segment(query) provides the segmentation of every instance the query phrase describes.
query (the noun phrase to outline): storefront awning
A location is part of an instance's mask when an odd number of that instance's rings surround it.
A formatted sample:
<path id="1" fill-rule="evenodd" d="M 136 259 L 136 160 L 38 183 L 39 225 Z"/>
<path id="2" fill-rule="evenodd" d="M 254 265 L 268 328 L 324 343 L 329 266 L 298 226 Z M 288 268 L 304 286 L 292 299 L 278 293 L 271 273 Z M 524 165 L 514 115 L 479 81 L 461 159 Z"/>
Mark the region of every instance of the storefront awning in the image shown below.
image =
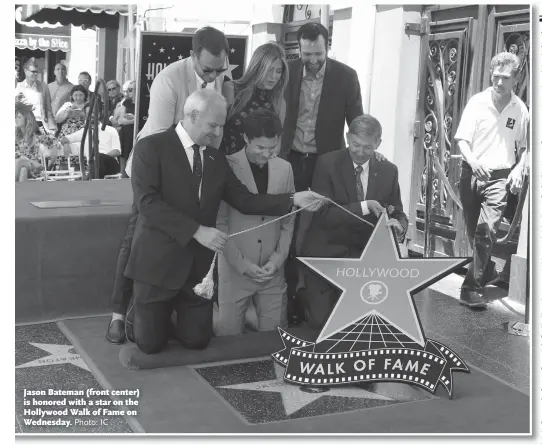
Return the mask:
<path id="1" fill-rule="evenodd" d="M 16 48 L 23 49 L 40 50 L 44 51 L 48 50 L 55 51 L 61 51 L 68 52 L 71 48 L 71 37 L 66 36 L 34 34 L 22 33 L 15 33 L 15 44 Z"/>
<path id="2" fill-rule="evenodd" d="M 40 5 L 32 4 L 23 6 L 22 15 L 22 20 L 27 21 L 34 21 L 40 23 L 48 22 L 52 24 L 58 22 L 64 25 L 87 26 L 95 26 L 99 28 L 108 28 L 119 29 L 119 15 L 128 15 L 128 5 Z"/>

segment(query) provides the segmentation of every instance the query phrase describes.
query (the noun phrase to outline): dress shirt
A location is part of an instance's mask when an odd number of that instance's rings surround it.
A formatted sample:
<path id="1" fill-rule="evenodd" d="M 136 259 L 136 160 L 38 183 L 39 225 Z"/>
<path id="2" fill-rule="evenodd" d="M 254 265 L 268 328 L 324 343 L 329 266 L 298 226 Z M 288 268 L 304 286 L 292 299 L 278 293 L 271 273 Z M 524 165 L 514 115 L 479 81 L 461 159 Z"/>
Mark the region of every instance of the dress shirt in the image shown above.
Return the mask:
<path id="1" fill-rule="evenodd" d="M 99 144 L 98 151 L 103 154 L 107 154 L 114 150 L 118 150 L 120 155 L 121 147 L 119 135 L 116 129 L 110 126 L 106 126 L 103 132 L 101 123 L 98 128 L 98 134 Z M 72 155 L 79 155 L 80 145 L 84 129 L 81 129 L 64 137 L 70 144 L 70 150 Z M 85 141 L 84 152 L 85 156 L 89 157 L 88 150 L 88 145 L 89 137 L 88 139 L 88 132 Z M 61 155 L 60 151 L 58 155 Z"/>
<path id="2" fill-rule="evenodd" d="M 55 117 L 62 105 L 70 100 L 70 92 L 74 85 L 66 79 L 64 79 L 64 83 L 60 83 L 56 80 L 48 84 L 48 87 L 51 99 L 51 103 L 53 114 Z"/>
<path id="3" fill-rule="evenodd" d="M 51 106 L 51 101 L 48 87 L 38 80 L 31 86 L 24 80 L 17 85 L 15 93 L 16 97 L 21 92 L 34 107 L 33 111 L 37 120 L 45 123 L 49 126 L 54 124 L 56 127 L 56 121 L 55 121 Z"/>
<path id="4" fill-rule="evenodd" d="M 299 103 L 299 109 L 293 146 L 294 149 L 302 153 L 317 153 L 315 138 L 315 129 L 317 117 L 327 62 L 326 62 L 315 76 L 307 72 L 306 68 L 303 66 L 303 77 L 301 83 Z"/>
<path id="5" fill-rule="evenodd" d="M 193 164 L 194 150 L 192 146 L 195 144 L 190 137 L 182 125 L 182 121 L 176 125 L 175 130 L 183 146 L 186 153 L 191 170 L 193 171 Z M 200 153 L 202 164 L 202 173 L 204 166 L 204 158 L 203 153 L 206 148 L 205 146 L 200 146 Z M 200 183 L 198 195 L 201 200 L 201 194 L 202 180 Z"/>
<path id="6" fill-rule="evenodd" d="M 268 189 L 268 163 L 264 164 L 263 166 L 250 162 L 249 163 L 257 189 L 259 194 L 266 194 Z"/>
<path id="7" fill-rule="evenodd" d="M 361 180 L 363 187 L 365 198 L 367 198 L 367 192 L 369 173 L 369 166 L 370 160 L 369 160 L 362 164 L 363 170 L 361 173 Z M 364 215 L 368 215 L 370 212 L 368 208 L 367 201 L 367 200 L 361 202 L 361 207 L 363 216 Z M 358 165 L 354 161 L 353 164 L 354 170 L 356 169 Z"/>
<path id="8" fill-rule="evenodd" d="M 197 88 L 198 90 L 202 89 L 202 85 L 205 81 L 194 71 L 195 73 L 197 84 Z M 216 83 L 215 81 L 211 82 L 207 82 L 206 85 L 206 89 L 215 89 Z"/>

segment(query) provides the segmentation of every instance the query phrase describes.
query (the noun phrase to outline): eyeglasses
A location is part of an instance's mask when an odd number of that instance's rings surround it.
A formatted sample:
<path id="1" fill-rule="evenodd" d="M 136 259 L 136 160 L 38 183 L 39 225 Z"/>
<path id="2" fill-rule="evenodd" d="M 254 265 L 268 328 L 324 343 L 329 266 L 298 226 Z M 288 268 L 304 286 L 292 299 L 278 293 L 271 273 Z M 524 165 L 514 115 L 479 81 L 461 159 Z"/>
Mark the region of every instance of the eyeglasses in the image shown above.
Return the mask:
<path id="1" fill-rule="evenodd" d="M 26 70 L 34 74 L 38 74 L 40 72 L 37 70 Z"/>
<path id="2" fill-rule="evenodd" d="M 117 89 L 117 87 L 112 87 L 114 88 L 108 88 L 107 90 L 111 92 L 112 91 L 116 91 Z"/>
<path id="3" fill-rule="evenodd" d="M 217 76 L 229 70 L 229 63 L 227 57 L 226 60 L 226 68 L 215 69 L 207 68 L 202 68 L 201 63 L 197 57 L 196 58 L 196 59 L 200 68 L 204 74 L 210 74 L 214 72 L 216 72 Z"/>

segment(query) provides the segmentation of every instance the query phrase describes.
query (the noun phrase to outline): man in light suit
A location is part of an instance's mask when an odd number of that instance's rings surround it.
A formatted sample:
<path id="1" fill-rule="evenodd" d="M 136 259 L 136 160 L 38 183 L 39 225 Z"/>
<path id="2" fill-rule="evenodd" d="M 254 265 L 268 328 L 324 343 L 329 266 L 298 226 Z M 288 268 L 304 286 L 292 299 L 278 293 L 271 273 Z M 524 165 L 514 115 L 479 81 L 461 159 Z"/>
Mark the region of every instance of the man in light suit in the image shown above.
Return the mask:
<path id="1" fill-rule="evenodd" d="M 295 218 L 289 217 L 230 239 L 218 259 L 219 288 L 218 292 L 219 314 L 217 335 L 237 335 L 244 332 L 246 310 L 252 297 L 257 315 L 257 329 L 261 331 L 274 330 L 277 326 L 286 327 L 286 285 L 284 275 L 284 262 L 287 256 L 292 238 Z M 229 164 L 236 177 L 253 193 L 265 194 L 294 193 L 295 189 L 292 169 L 288 162 L 275 156 L 282 131 L 280 120 L 277 114 L 269 110 L 259 109 L 249 114 L 243 123 L 246 145 L 245 149 L 227 157 Z M 270 221 L 272 217 L 260 215 L 244 215 L 223 201 L 217 220 L 217 229 L 230 234 L 249 229 Z"/>
<path id="2" fill-rule="evenodd" d="M 157 75 L 152 85 L 150 93 L 150 102 L 148 120 L 137 137 L 138 140 L 150 135 L 167 130 L 173 125 L 177 125 L 183 119 L 183 110 L 187 97 L 194 92 L 203 88 L 210 89 L 221 92 L 223 81 L 223 73 L 227 70 L 225 66 L 229 47 L 226 37 L 223 33 L 213 27 L 204 27 L 194 33 L 190 58 L 175 62 L 168 66 Z M 125 316 L 132 294 L 133 285 L 132 281 L 124 275 L 136 222 L 138 217 L 137 208 L 134 204 L 126 235 L 122 242 L 118 258 L 113 293 L 113 315 L 106 333 L 106 339 L 112 344 L 122 344 L 125 340 Z M 129 156 L 125 170 L 129 177 L 131 173 L 132 159 L 135 150 L 135 146 Z M 220 145 L 222 134 L 212 142 L 217 149 Z"/>
<path id="3" fill-rule="evenodd" d="M 131 180 L 134 197 L 139 213 L 125 275 L 134 280 L 134 335 L 137 346 L 144 353 L 151 354 L 159 352 L 166 347 L 169 338 L 168 323 L 174 310 L 177 316 L 173 336 L 187 348 L 202 349 L 207 346 L 212 336 L 213 301 L 196 295 L 193 289 L 208 273 L 215 252 L 221 252 L 229 236 L 215 228 L 221 200 L 248 214 L 287 215 L 296 205 L 316 212 L 324 202 L 323 197 L 310 191 L 298 193 L 266 194 L 251 194 L 233 173 L 224 154 L 209 145 L 221 136 L 226 117 L 226 100 L 218 92 L 203 89 L 192 94 L 186 100 L 183 120 L 165 131 L 151 135 L 138 141 L 136 145 Z"/>
<path id="4" fill-rule="evenodd" d="M 333 151 L 319 157 L 315 169 L 312 189 L 336 202 L 350 211 L 376 225 L 379 215 L 387 208 L 390 212 L 390 222 L 397 236 L 398 242 L 403 242 L 408 228 L 408 220 L 403 210 L 398 179 L 398 169 L 394 164 L 386 160 L 377 161 L 375 153 L 381 142 L 382 129 L 378 120 L 369 115 L 362 115 L 352 121 L 347 134 L 348 144 L 347 150 Z M 359 258 L 372 233 L 372 227 L 362 222 L 335 206 L 328 205 L 315 214 L 308 229 L 301 252 L 302 257 Z M 324 324 L 341 294 L 324 279 L 308 269 L 305 275 L 306 288 L 299 292 L 300 301 L 307 324 L 314 329 L 320 329 Z"/>

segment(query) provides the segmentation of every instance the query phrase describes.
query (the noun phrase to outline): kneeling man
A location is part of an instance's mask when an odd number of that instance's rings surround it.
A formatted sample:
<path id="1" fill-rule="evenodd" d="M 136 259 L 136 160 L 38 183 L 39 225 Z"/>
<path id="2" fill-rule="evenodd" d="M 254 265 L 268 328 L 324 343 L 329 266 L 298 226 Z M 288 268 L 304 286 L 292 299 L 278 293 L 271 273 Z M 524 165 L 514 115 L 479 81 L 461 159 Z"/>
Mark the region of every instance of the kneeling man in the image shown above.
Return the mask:
<path id="1" fill-rule="evenodd" d="M 243 333 L 245 322 L 245 315 L 252 297 L 257 314 L 258 330 L 274 330 L 278 326 L 285 327 L 287 299 L 283 265 L 288 253 L 293 234 L 294 220 L 292 216 L 229 239 L 218 259 L 219 284 L 218 289 L 219 314 L 218 335 L 235 335 Z M 259 109 L 249 114 L 243 123 L 245 134 L 246 148 L 228 157 L 229 165 L 234 173 L 246 186 L 250 192 L 262 194 L 295 193 L 292 169 L 288 162 L 275 156 L 282 131 L 280 120 L 274 112 L 264 109 Z M 217 229 L 230 234 L 252 228 L 274 219 L 268 216 L 243 214 L 226 203 L 222 202 L 217 221 Z"/>
<path id="2" fill-rule="evenodd" d="M 347 150 L 339 150 L 328 153 L 319 157 L 315 168 L 312 185 L 313 190 L 331 199 L 353 213 L 376 225 L 378 216 L 391 205 L 391 222 L 399 242 L 403 242 L 408 226 L 408 220 L 403 210 L 398 179 L 398 168 L 388 160 L 377 161 L 375 153 L 381 142 L 382 129 L 378 120 L 366 114 L 356 118 L 351 122 L 347 136 L 348 145 Z M 373 228 L 334 205 L 326 205 L 314 215 L 306 235 L 300 256 L 339 258 L 359 258 L 372 232 Z M 336 289 L 323 278 L 308 269 L 305 278 L 306 288 L 299 293 L 307 324 L 313 329 L 321 329 L 332 311 L 340 295 Z"/>

